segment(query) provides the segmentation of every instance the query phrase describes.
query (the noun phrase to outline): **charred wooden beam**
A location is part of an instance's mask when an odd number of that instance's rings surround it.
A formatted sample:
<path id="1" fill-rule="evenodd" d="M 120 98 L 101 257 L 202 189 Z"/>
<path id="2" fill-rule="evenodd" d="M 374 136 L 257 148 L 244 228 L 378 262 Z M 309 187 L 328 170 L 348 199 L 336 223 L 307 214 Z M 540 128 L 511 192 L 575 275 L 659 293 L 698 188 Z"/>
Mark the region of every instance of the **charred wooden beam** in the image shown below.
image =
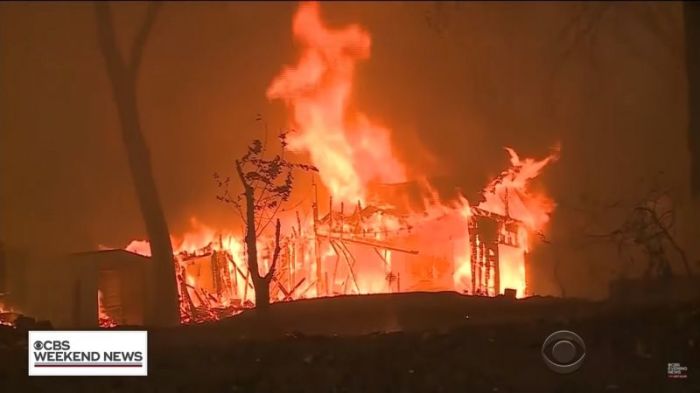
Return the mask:
<path id="1" fill-rule="evenodd" d="M 351 238 L 336 236 L 332 234 L 324 234 L 321 233 L 317 234 L 318 237 L 330 240 L 334 240 L 359 244 L 370 246 L 383 249 L 411 254 L 419 254 L 419 252 L 415 250 L 404 249 L 389 245 L 385 243 L 369 241 L 369 240 Z"/>
<path id="2" fill-rule="evenodd" d="M 349 271 L 349 275 L 352 279 L 358 294 L 360 293 L 359 283 L 357 282 L 354 270 L 355 258 L 349 250 L 346 245 L 343 241 L 338 241 L 337 245 L 339 250 L 343 253 L 344 258 L 343 258 L 347 266 Z M 346 279 L 343 288 L 344 293 L 347 293 L 347 277 Z M 352 258 L 352 262 L 350 261 Z"/>
<path id="3" fill-rule="evenodd" d="M 470 209 L 473 215 L 479 217 L 487 217 L 495 220 L 500 222 L 509 223 L 516 223 L 521 224 L 521 221 L 511 217 L 499 214 L 483 209 L 476 207 L 471 207 Z"/>
<path id="4" fill-rule="evenodd" d="M 385 267 L 390 269 L 389 263 L 386 258 L 386 256 L 382 255 L 378 248 L 376 247 L 372 248 L 375 252 L 384 263 Z"/>
<path id="5" fill-rule="evenodd" d="M 284 295 L 283 301 L 286 301 L 293 300 L 293 296 L 297 289 L 299 289 L 304 282 L 305 282 L 306 278 L 302 278 L 298 283 L 289 290 L 288 290 L 283 286 L 281 282 L 274 278 L 273 277 L 273 281 L 278 285 L 278 287 L 280 290 Z"/>
<path id="6" fill-rule="evenodd" d="M 317 295 L 321 295 L 323 290 L 322 285 L 321 277 L 322 273 L 321 269 L 320 246 L 317 235 L 314 239 L 314 252 L 316 267 L 316 277 Z M 318 196 L 315 178 L 312 178 L 312 185 L 314 192 L 314 199 L 312 204 L 313 214 L 313 229 L 315 235 L 318 230 L 319 219 L 318 214 Z"/>

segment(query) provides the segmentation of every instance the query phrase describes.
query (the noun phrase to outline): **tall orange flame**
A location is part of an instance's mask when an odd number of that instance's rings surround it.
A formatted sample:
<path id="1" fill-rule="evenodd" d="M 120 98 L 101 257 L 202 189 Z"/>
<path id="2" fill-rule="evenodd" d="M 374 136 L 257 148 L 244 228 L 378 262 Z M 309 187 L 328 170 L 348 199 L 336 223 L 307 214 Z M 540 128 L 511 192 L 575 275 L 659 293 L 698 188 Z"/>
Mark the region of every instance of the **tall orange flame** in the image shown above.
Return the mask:
<path id="1" fill-rule="evenodd" d="M 552 199 L 545 194 L 532 192 L 529 188 L 530 181 L 539 175 L 546 166 L 558 159 L 560 149 L 557 145 L 553 153 L 541 160 L 537 160 L 530 158 L 521 159 L 512 148 L 505 148 L 509 155 L 511 166 L 492 181 L 485 189 L 483 195 L 485 199 L 478 207 L 498 214 L 510 216 L 523 222 L 530 230 L 539 231 L 548 223 L 550 216 L 556 205 Z"/>
<path id="2" fill-rule="evenodd" d="M 266 92 L 269 99 L 281 99 L 292 109 L 295 132 L 289 136 L 289 149 L 299 152 L 308 152 L 312 161 L 320 171 L 320 177 L 338 202 L 354 203 L 365 200 L 367 186 L 370 181 L 391 182 L 405 181 L 405 169 L 392 153 L 389 130 L 372 122 L 364 113 L 350 111 L 350 100 L 356 63 L 369 58 L 371 42 L 369 34 L 358 25 L 351 25 L 341 30 L 330 30 L 321 21 L 318 3 L 302 3 L 293 20 L 293 35 L 302 47 L 301 56 L 296 66 L 288 66 L 274 79 Z"/>

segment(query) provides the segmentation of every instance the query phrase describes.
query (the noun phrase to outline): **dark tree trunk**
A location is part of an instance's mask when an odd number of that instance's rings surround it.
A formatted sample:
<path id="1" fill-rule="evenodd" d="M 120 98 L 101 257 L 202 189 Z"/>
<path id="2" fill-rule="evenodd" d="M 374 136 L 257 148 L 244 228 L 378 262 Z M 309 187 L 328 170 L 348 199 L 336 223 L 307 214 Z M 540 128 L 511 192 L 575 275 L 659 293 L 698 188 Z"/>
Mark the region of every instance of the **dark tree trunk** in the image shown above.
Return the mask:
<path id="1" fill-rule="evenodd" d="M 244 188 L 244 193 L 246 205 L 245 208 L 246 214 L 245 218 L 246 232 L 245 239 L 249 269 L 255 292 L 255 307 L 258 309 L 267 309 L 270 303 L 270 284 L 274 276 L 277 262 L 280 254 L 280 223 L 279 219 L 276 220 L 275 241 L 275 247 L 272 261 L 269 267 L 269 271 L 264 275 L 260 275 L 258 260 L 257 239 L 256 210 L 255 189 L 246 178 L 242 166 L 241 162 L 237 160 L 235 164 L 237 173 Z"/>
<path id="2" fill-rule="evenodd" d="M 248 266 L 251 276 L 255 292 L 255 307 L 258 309 L 268 308 L 270 302 L 269 295 L 269 280 L 260 275 L 258 262 L 257 243 L 257 232 L 255 214 L 255 197 L 253 188 L 246 179 L 239 161 L 236 161 L 236 168 L 244 188 L 246 205 L 246 218 L 245 216 L 246 234 L 245 239 L 248 262 Z"/>
<path id="3" fill-rule="evenodd" d="M 246 184 L 245 186 L 246 208 L 246 239 L 245 237 L 248 259 L 248 263 L 255 291 L 255 304 L 257 309 L 267 308 L 270 302 L 269 295 L 269 281 L 260 275 L 258 262 L 257 241 L 257 232 L 255 216 L 255 205 L 254 192 L 252 187 Z"/>
<path id="4" fill-rule="evenodd" d="M 688 146 L 690 151 L 691 163 L 691 192 L 692 198 L 696 200 L 700 199 L 700 3 L 687 1 L 683 3 L 684 11 L 686 59 L 686 70 L 688 82 L 688 113 L 689 117 L 688 132 Z"/>
<path id="5" fill-rule="evenodd" d="M 0 242 L 0 295 L 5 293 L 7 284 L 6 281 L 6 260 L 4 246 L 2 242 Z"/>
<path id="6" fill-rule="evenodd" d="M 256 296 L 255 307 L 258 309 L 267 309 L 270 303 L 269 288 L 269 281 L 261 278 L 256 279 L 258 280 L 254 280 L 255 296 Z"/>
<path id="7" fill-rule="evenodd" d="M 127 64 L 122 60 L 117 43 L 109 6 L 106 2 L 96 2 L 97 29 L 100 48 L 105 60 L 121 127 L 123 141 L 127 154 L 129 166 L 150 243 L 153 266 L 153 281 L 150 291 L 150 319 L 147 323 L 162 326 L 171 326 L 179 323 L 179 307 L 174 260 L 169 231 L 156 186 L 151 165 L 150 154 L 141 127 L 137 105 L 136 82 L 142 51 L 156 15 L 157 5 L 151 5 L 143 27 L 137 36 L 132 51 L 131 63 Z"/>

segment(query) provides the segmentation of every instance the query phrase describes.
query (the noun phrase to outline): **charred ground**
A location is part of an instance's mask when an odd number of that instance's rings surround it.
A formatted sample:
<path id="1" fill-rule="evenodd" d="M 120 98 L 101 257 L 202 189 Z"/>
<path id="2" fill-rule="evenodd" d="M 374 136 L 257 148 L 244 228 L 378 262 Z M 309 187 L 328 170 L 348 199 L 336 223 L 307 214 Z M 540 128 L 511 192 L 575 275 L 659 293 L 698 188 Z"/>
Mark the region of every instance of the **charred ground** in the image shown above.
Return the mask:
<path id="1" fill-rule="evenodd" d="M 545 298 L 535 298 L 513 301 L 502 298 L 467 297 L 449 293 L 374 295 L 319 299 L 274 305 L 264 314 L 251 312 L 213 324 L 150 331 L 149 376 L 145 378 L 27 378 L 26 373 L 26 337 L 21 330 L 3 330 L 0 348 L 0 377 L 4 391 L 44 392 L 342 392 L 696 392 L 700 390 L 698 371 L 700 364 L 700 302 L 657 305 L 631 306 Z M 580 334 L 586 342 L 587 358 L 583 367 L 572 375 L 557 375 L 547 369 L 539 356 L 544 337 L 557 329 L 570 329 Z M 679 363 L 688 367 L 688 379 L 671 381 L 666 375 L 668 363 Z"/>

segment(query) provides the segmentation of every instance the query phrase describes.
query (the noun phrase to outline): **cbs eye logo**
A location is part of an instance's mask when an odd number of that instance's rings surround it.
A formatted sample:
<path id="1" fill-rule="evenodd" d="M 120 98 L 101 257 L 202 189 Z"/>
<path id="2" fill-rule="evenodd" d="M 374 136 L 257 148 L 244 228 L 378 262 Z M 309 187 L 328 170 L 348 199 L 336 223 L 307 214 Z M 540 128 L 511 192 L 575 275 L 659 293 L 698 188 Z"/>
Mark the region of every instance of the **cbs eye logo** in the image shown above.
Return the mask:
<path id="1" fill-rule="evenodd" d="M 33 342 L 32 346 L 33 346 L 34 350 L 38 351 L 42 350 L 53 351 L 65 351 L 70 350 L 70 345 L 69 341 L 65 340 L 61 341 L 56 340 L 52 341 L 50 340 L 44 341 L 40 341 L 38 340 Z"/>
<path id="2" fill-rule="evenodd" d="M 586 350 L 585 345 L 580 336 L 573 332 L 565 330 L 561 330 L 550 334 L 545 340 L 541 349 L 542 358 L 550 370 L 560 374 L 566 374 L 571 373 L 579 369 L 582 365 L 585 358 Z"/>

